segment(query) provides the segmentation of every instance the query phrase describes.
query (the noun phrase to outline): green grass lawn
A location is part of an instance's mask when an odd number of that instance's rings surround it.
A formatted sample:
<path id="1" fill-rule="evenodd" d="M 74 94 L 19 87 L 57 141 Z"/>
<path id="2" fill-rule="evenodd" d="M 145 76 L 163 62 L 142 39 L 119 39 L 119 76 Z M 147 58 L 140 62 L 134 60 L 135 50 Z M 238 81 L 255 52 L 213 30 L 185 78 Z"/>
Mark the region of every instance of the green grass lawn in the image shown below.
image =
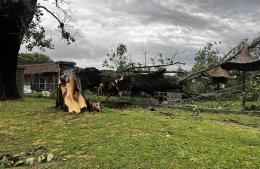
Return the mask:
<path id="1" fill-rule="evenodd" d="M 41 164 L 36 164 L 30 168 L 66 168 L 70 169 L 87 168 L 180 168 L 251 168 L 260 168 L 260 117 L 247 115 L 194 113 L 181 111 L 167 108 L 161 108 L 153 112 L 146 108 L 132 107 L 123 109 L 107 108 L 103 108 L 103 112 L 99 113 L 85 113 L 77 115 L 65 113 L 51 108 L 54 104 L 53 100 L 41 98 L 27 98 L 17 101 L 8 101 L 0 102 L 0 154 L 9 152 L 14 153 L 24 151 L 33 146 L 42 145 L 49 149 L 55 155 L 56 159 L 49 163 Z M 170 117 L 161 113 L 169 113 Z"/>

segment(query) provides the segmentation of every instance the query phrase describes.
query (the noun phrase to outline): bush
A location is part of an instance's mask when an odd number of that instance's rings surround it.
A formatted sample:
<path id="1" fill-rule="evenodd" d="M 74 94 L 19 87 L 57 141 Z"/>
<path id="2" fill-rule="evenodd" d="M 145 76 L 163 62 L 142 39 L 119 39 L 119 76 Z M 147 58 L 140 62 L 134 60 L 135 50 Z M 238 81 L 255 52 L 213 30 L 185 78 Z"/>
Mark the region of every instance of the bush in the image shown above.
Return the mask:
<path id="1" fill-rule="evenodd" d="M 250 107 L 250 111 L 255 111 L 259 108 L 255 105 L 251 105 Z"/>
<path id="2" fill-rule="evenodd" d="M 55 90 L 51 90 L 50 93 L 50 97 L 52 98 L 56 98 L 57 94 L 57 90 L 53 89 Z"/>
<path id="3" fill-rule="evenodd" d="M 32 93 L 28 94 L 26 94 L 27 96 L 32 97 L 41 98 L 43 96 L 41 92 L 36 91 L 32 91 Z"/>

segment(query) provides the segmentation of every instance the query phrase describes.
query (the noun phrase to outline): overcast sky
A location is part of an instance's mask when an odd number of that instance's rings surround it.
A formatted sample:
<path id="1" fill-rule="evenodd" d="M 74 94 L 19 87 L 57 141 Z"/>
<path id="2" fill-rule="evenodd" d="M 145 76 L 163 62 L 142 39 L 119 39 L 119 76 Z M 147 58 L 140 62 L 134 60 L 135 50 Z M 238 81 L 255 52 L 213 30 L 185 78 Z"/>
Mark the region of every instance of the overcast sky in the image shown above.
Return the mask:
<path id="1" fill-rule="evenodd" d="M 260 34 L 260 0 L 73 0 L 70 5 L 73 15 L 76 20 L 72 24 L 74 28 L 79 30 L 79 35 L 76 43 L 69 46 L 59 38 L 57 31 L 57 25 L 53 19 L 46 14 L 43 23 L 48 29 L 48 33 L 53 39 L 55 49 L 46 51 L 49 56 L 54 60 L 62 60 L 75 61 L 79 67 L 89 67 L 94 66 L 100 68 L 102 63 L 109 48 L 116 47 L 119 43 L 123 43 L 127 45 L 129 54 L 131 53 L 133 60 L 144 63 L 144 51 L 148 52 L 148 59 L 161 53 L 167 56 L 171 56 L 176 50 L 181 51 L 185 51 L 185 53 L 179 56 L 176 61 L 187 62 L 186 68 L 190 68 L 194 61 L 195 53 L 208 42 L 217 41 L 221 41 L 220 50 L 224 52 L 236 45 L 241 39 L 246 38 L 252 39 Z"/>

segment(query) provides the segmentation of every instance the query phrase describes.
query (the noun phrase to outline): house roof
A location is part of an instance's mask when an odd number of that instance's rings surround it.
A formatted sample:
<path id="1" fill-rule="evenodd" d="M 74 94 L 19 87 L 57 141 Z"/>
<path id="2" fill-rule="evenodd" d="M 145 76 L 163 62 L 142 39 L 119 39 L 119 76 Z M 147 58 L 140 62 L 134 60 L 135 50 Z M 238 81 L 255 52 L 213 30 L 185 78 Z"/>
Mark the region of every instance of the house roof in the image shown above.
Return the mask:
<path id="1" fill-rule="evenodd" d="M 19 68 L 24 68 L 24 74 L 27 75 L 34 74 L 51 73 L 57 73 L 59 71 L 58 66 L 59 65 L 64 65 L 73 66 L 77 63 L 71 62 L 59 61 L 61 62 L 53 62 L 38 64 L 31 64 L 23 65 L 19 65 Z"/>

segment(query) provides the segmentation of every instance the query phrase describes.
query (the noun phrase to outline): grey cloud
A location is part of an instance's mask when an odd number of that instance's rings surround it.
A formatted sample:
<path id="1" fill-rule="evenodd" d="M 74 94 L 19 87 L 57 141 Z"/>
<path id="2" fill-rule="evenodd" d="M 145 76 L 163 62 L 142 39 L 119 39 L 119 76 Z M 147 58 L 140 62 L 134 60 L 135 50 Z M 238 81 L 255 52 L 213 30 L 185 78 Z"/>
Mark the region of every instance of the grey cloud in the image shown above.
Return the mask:
<path id="1" fill-rule="evenodd" d="M 181 3 L 175 3 L 179 1 L 160 1 L 156 0 L 146 1 L 139 1 L 133 0 L 131 1 L 121 1 L 116 3 L 110 4 L 110 8 L 114 11 L 119 11 L 123 14 L 127 14 L 128 15 L 133 16 L 143 24 L 148 25 L 153 23 L 170 24 L 202 30 L 208 29 L 213 30 L 219 31 L 225 29 L 232 29 L 226 25 L 221 24 L 216 18 L 206 18 L 196 14 L 205 8 L 201 8 L 200 10 L 194 10 L 186 11 L 186 8 L 190 8 L 191 5 L 194 4 L 189 1 Z M 163 2 L 170 2 L 168 3 L 161 3 Z M 195 8 L 196 9 L 199 7 Z"/>
<path id="2" fill-rule="evenodd" d="M 103 55 L 103 50 L 100 50 L 100 46 L 96 46 L 94 45 L 90 42 L 86 40 L 82 39 L 78 40 L 75 44 L 73 42 L 71 45 L 67 45 L 66 42 L 59 42 L 59 43 L 55 45 L 55 49 L 53 50 L 48 50 L 49 55 L 53 58 L 56 59 L 67 59 L 74 58 L 79 60 L 80 59 L 84 59 L 86 58 L 91 59 L 95 59 Z"/>
<path id="3" fill-rule="evenodd" d="M 213 41 L 223 41 L 222 51 L 225 52 L 236 44 L 243 38 L 247 37 L 251 39 L 259 34 L 260 26 L 260 1 L 256 0 L 160 0 L 75 0 L 70 4 L 77 20 L 73 25 L 80 30 L 80 36 L 77 40 L 77 43 L 66 47 L 66 43 L 60 42 L 59 38 L 54 38 L 54 43 L 57 43 L 55 50 L 46 52 L 55 59 L 75 60 L 83 67 L 91 66 L 95 65 L 99 68 L 109 47 L 115 47 L 119 42 L 126 43 L 133 57 L 137 61 L 143 61 L 143 54 L 144 50 L 148 50 L 150 56 L 155 56 L 159 52 L 169 56 L 176 50 L 182 50 L 186 52 L 177 59 L 186 63 L 191 66 L 193 64 L 196 51 L 208 42 Z M 48 16 L 46 22 L 46 27 L 49 27 Z"/>
<path id="4" fill-rule="evenodd" d="M 210 13 L 211 13 L 222 16 L 223 17 L 234 17 L 239 15 L 243 15 L 247 16 L 251 14 L 254 14 L 257 10 L 259 13 L 259 9 L 260 1 L 256 0 L 216 0 L 195 0 L 192 2 L 198 6 L 198 9 L 201 9 Z M 187 1 L 189 0 L 185 0 Z"/>

